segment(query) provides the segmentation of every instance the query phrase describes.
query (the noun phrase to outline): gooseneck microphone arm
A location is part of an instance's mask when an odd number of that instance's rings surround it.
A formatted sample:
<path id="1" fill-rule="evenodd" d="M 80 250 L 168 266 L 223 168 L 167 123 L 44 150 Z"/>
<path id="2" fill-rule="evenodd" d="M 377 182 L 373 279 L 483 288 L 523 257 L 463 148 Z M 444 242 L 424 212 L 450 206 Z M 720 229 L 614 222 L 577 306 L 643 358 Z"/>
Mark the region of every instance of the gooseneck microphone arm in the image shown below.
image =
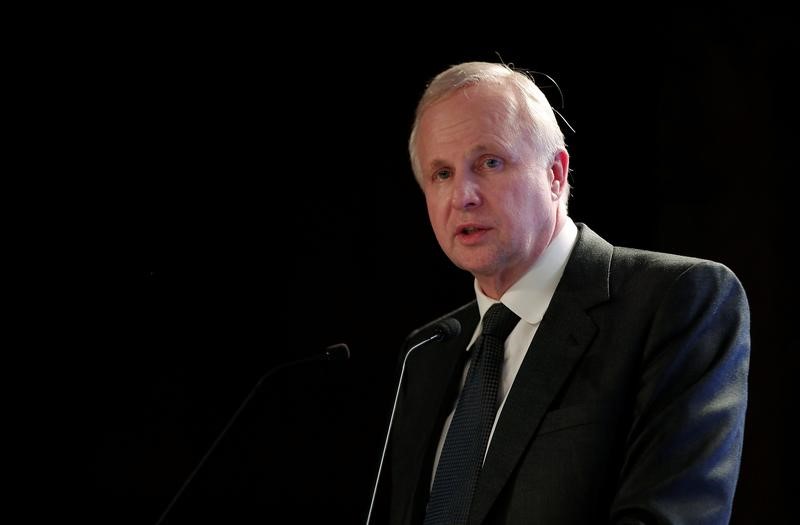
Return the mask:
<path id="1" fill-rule="evenodd" d="M 434 327 L 435 333 L 429 337 L 411 347 L 404 357 L 402 365 L 386 435 L 380 460 L 376 479 L 373 490 L 367 518 L 365 525 L 369 525 L 372 515 L 374 505 L 383 465 L 391 431 L 403 378 L 408 357 L 417 349 L 431 342 L 438 341 L 446 341 L 458 335 L 461 330 L 461 325 L 459 321 L 453 318 L 449 318 L 438 322 Z"/>
<path id="2" fill-rule="evenodd" d="M 248 404 L 265 380 L 276 373 L 287 368 L 310 362 L 317 361 L 347 360 L 350 356 L 350 349 L 344 342 L 329 346 L 324 352 L 307 357 L 284 363 L 274 367 L 261 376 L 249 393 L 242 402 L 193 470 L 182 485 L 158 519 L 155 525 L 161 525 L 173 507 L 194 478 L 201 469 L 208 458 Z"/>

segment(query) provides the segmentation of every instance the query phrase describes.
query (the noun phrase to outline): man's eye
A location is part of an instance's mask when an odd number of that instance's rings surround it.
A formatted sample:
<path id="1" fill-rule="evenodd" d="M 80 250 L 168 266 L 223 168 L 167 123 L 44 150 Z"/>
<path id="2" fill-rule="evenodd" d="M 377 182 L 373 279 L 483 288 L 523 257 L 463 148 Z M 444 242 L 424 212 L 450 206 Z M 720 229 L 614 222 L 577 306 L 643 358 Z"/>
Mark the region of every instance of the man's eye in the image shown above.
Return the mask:
<path id="1" fill-rule="evenodd" d="M 449 178 L 450 178 L 451 174 L 449 170 L 439 170 L 434 173 L 434 179 L 437 180 L 445 180 Z"/>
<path id="2" fill-rule="evenodd" d="M 500 167 L 502 163 L 499 159 L 493 158 L 488 158 L 483 161 L 484 166 L 487 168 L 494 169 Z"/>

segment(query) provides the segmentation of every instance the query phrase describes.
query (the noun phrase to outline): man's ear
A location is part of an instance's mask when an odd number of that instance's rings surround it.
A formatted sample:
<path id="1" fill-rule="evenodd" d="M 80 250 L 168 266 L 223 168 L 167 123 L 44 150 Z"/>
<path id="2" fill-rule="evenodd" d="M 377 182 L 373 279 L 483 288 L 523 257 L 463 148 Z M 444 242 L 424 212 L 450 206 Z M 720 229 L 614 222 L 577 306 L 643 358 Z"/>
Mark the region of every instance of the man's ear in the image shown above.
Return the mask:
<path id="1" fill-rule="evenodd" d="M 566 190 L 569 165 L 569 155 L 565 150 L 561 149 L 554 156 L 552 164 L 550 168 L 551 172 L 551 192 L 553 196 L 553 200 L 557 200 L 561 198 L 561 193 Z"/>

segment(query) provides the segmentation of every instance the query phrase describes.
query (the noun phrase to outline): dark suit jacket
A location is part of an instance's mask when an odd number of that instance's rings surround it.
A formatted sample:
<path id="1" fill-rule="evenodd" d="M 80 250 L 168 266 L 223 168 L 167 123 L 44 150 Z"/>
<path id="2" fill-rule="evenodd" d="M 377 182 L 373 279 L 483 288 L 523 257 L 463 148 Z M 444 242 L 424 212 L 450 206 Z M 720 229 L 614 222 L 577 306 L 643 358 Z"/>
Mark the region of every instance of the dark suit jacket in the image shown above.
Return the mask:
<path id="1" fill-rule="evenodd" d="M 493 435 L 470 513 L 469 524 L 512 524 L 667 523 L 716 524 L 728 522 L 739 468 L 747 394 L 749 351 L 749 313 L 745 293 L 733 273 L 720 263 L 612 246 L 580 223 L 578 239 L 550 304 L 512 386 Z M 480 318 L 475 301 L 446 315 L 460 320 L 462 333 L 448 342 L 428 344 L 414 351 L 408 358 L 391 435 L 389 461 L 379 486 L 385 508 L 381 521 L 396 524 L 421 524 L 430 488 L 433 458 L 444 420 L 453 407 L 467 344 Z M 432 323 L 410 334 L 405 349 L 430 335 Z"/>

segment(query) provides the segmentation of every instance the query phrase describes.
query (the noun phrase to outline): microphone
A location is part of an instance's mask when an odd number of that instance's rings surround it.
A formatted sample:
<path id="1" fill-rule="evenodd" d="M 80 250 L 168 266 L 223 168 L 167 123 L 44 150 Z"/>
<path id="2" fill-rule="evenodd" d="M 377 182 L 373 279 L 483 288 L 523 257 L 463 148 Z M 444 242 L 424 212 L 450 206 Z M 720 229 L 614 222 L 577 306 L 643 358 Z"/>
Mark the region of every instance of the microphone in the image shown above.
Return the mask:
<path id="1" fill-rule="evenodd" d="M 205 463 L 208 458 L 266 379 L 280 371 L 294 366 L 316 361 L 323 361 L 346 360 L 350 358 L 350 349 L 345 343 L 339 343 L 327 347 L 324 351 L 313 355 L 277 365 L 262 375 L 234 413 L 230 419 L 172 499 L 155 524 L 161 525 L 175 504 Z"/>
<path id="2" fill-rule="evenodd" d="M 440 321 L 433 327 L 434 333 L 441 337 L 437 341 L 443 342 L 459 335 L 461 331 L 461 324 L 456 318 L 448 318 Z"/>
<path id="3" fill-rule="evenodd" d="M 401 387 L 407 359 L 412 352 L 421 347 L 434 341 L 443 342 L 453 338 L 459 335 L 461 331 L 461 324 L 456 318 L 446 318 L 436 323 L 433 328 L 433 335 L 427 338 L 411 347 L 404 357 L 399 378 L 394 400 L 378 470 L 367 518 L 365 525 L 369 525 L 371 518 L 386 452 Z"/>

